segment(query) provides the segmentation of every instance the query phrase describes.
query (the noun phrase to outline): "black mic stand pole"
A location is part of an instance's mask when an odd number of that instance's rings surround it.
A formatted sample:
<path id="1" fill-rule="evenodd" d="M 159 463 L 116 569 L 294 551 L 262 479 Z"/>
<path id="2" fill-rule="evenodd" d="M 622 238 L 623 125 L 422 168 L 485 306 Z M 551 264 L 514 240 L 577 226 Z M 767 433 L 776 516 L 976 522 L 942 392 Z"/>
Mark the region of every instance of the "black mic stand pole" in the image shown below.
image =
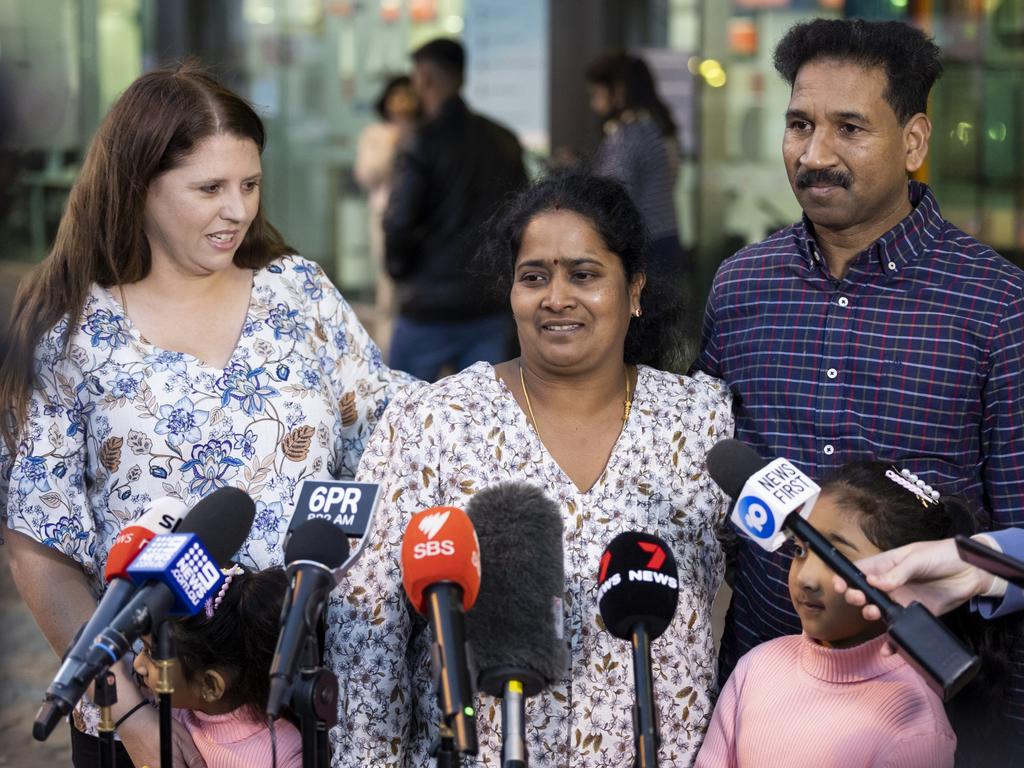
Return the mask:
<path id="1" fill-rule="evenodd" d="M 154 633 L 156 643 L 152 659 L 158 670 L 158 678 L 155 690 L 159 697 L 159 731 L 161 768 L 173 766 L 172 705 L 171 701 L 173 692 L 172 672 L 176 654 L 173 631 L 173 627 L 170 621 L 162 621 Z"/>
<path id="2" fill-rule="evenodd" d="M 632 628 L 631 637 L 636 700 L 633 707 L 634 739 L 636 755 L 635 766 L 639 768 L 658 768 L 657 753 L 659 737 L 657 720 L 654 701 L 654 688 L 651 662 L 650 639 L 646 626 L 641 622 Z"/>
<path id="3" fill-rule="evenodd" d="M 328 741 L 328 731 L 338 723 L 338 685 L 336 676 L 320 664 L 320 651 L 315 632 L 309 631 L 307 635 L 300 658 L 298 677 L 292 690 L 291 707 L 299 719 L 302 738 L 302 768 L 327 768 L 330 764 L 330 753 Z"/>
<path id="4" fill-rule="evenodd" d="M 95 680 L 94 703 L 100 707 L 100 718 L 98 726 L 99 746 L 99 768 L 115 768 L 115 742 L 114 735 L 116 727 L 112 712 L 112 706 L 117 702 L 116 685 L 116 679 L 113 672 L 106 670 Z"/>
<path id="5" fill-rule="evenodd" d="M 430 755 L 436 759 L 436 768 L 460 768 L 460 754 L 455 747 L 454 732 L 443 721 L 439 725 L 439 740 L 435 745 Z"/>

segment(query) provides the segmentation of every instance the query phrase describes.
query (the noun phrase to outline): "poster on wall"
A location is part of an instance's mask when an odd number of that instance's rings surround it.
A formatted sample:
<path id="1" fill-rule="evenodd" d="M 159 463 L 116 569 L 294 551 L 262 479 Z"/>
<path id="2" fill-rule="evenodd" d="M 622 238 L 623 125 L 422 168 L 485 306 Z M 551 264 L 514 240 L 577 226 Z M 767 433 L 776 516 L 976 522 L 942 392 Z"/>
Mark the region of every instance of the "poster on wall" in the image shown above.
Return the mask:
<path id="1" fill-rule="evenodd" d="M 474 0 L 466 5 L 463 39 L 467 56 L 467 72 L 466 97 L 471 108 L 496 120 L 513 130 L 527 149 L 545 153 L 549 148 L 548 115 L 549 64 L 548 53 L 548 3 L 544 0 L 519 0 L 512 4 L 505 0 Z"/>

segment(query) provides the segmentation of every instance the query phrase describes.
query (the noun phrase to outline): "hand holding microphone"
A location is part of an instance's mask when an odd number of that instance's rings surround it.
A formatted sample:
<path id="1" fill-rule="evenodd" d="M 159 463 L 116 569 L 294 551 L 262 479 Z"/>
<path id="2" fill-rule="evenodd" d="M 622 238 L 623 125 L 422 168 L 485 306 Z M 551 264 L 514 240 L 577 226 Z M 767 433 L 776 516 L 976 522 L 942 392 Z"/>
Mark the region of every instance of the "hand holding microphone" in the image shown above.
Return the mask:
<path id="1" fill-rule="evenodd" d="M 901 654 L 929 683 L 944 700 L 948 700 L 974 677 L 980 666 L 980 659 L 968 651 L 959 640 L 920 603 L 901 606 L 881 590 L 870 584 L 862 572 L 806 520 L 820 489 L 813 481 L 784 458 L 765 463 L 750 446 L 735 440 L 723 440 L 711 448 L 706 457 L 709 474 L 727 495 L 736 499 L 731 519 L 749 538 L 768 551 L 775 551 L 787 540 L 786 532 L 792 533 L 805 543 L 829 569 L 862 592 L 877 606 L 887 626 L 889 636 Z"/>
<path id="2" fill-rule="evenodd" d="M 609 633 L 616 637 L 631 641 L 635 691 L 634 728 L 637 768 L 654 768 L 658 764 L 657 751 L 660 740 L 654 694 L 650 642 L 663 634 L 671 623 L 678 603 L 678 578 L 674 557 L 667 544 L 656 536 L 637 532 L 625 532 L 615 537 L 603 553 L 600 563 L 598 601 L 601 617 Z"/>
<path id="3" fill-rule="evenodd" d="M 481 557 L 474 526 L 464 511 L 454 507 L 435 507 L 418 512 L 411 520 L 403 538 L 401 555 L 403 587 L 414 609 L 428 617 L 434 640 L 432 649 L 439 702 L 445 726 L 451 730 L 456 750 L 460 753 L 476 755 L 478 749 L 475 715 L 474 689 L 471 677 L 463 612 L 471 609 L 476 601 L 481 582 Z"/>

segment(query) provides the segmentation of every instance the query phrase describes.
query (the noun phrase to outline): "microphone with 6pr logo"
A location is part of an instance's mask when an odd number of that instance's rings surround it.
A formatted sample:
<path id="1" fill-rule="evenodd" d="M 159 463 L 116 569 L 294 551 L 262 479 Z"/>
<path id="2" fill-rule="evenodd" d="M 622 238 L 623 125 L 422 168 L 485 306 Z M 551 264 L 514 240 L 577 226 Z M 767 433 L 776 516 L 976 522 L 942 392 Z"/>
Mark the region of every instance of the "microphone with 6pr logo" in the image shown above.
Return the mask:
<path id="1" fill-rule="evenodd" d="M 480 549 L 474 528 L 465 512 L 455 507 L 434 507 L 417 513 L 410 522 L 403 538 L 401 554 L 403 586 L 414 609 L 428 617 L 434 640 L 432 651 L 438 696 L 443 722 L 458 753 L 475 755 L 478 750 L 475 709 L 463 612 L 473 607 L 479 591 L 481 579 Z"/>
<path id="2" fill-rule="evenodd" d="M 678 579 L 674 556 L 666 543 L 656 536 L 637 532 L 624 532 L 614 538 L 603 553 L 600 564 L 598 596 L 599 611 L 606 628 L 613 636 L 631 641 L 635 690 L 634 717 L 635 764 L 640 768 L 654 768 L 657 764 L 657 751 L 660 739 L 654 696 L 654 686 L 651 662 L 650 642 L 665 632 L 674 617 L 678 600 Z"/>
<path id="3" fill-rule="evenodd" d="M 707 471 L 725 493 L 736 500 L 731 520 L 747 537 L 768 551 L 775 551 L 787 540 L 787 530 L 804 542 L 821 561 L 880 609 L 890 638 L 904 658 L 916 669 L 944 700 L 948 700 L 973 678 L 980 667 L 980 659 L 968 651 L 958 639 L 921 604 L 914 602 L 904 608 L 869 583 L 863 573 L 806 520 L 820 491 L 819 486 L 787 460 L 779 458 L 767 463 L 749 445 L 732 439 L 717 442 L 706 455 Z"/>

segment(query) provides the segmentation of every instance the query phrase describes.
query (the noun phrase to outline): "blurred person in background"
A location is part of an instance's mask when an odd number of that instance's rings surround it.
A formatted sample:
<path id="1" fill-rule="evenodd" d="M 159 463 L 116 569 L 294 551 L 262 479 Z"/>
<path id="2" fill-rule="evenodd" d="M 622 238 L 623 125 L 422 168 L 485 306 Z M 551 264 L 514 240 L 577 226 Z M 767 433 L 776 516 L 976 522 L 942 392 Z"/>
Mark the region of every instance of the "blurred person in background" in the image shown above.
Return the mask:
<path id="1" fill-rule="evenodd" d="M 258 498 L 255 523 L 235 559 L 257 570 L 282 563 L 281 539 L 290 521 L 297 485 L 304 478 L 352 477 L 366 439 L 398 386 L 408 380 L 383 366 L 378 349 L 319 266 L 299 257 L 267 220 L 261 206 L 263 123 L 250 105 L 190 63 L 142 75 L 121 95 L 98 129 L 73 188 L 51 253 L 23 282 L 14 307 L 8 348 L 0 366 L 0 506 L 15 584 L 58 657 L 95 608 L 109 551 L 119 531 L 139 518 L 154 500 L 170 495 L 190 507 L 217 487 L 234 486 Z M 73 713 L 72 750 L 77 767 L 97 764 L 99 709 L 85 697 Z M 156 765 L 160 753 L 140 712 L 120 724 L 123 763 Z M 141 700 L 127 661 L 116 666 L 119 719 Z M 196 749 L 186 732 L 176 728 L 176 764 L 193 764 Z"/>
<path id="2" fill-rule="evenodd" d="M 373 336 L 386 356 L 395 312 L 394 285 L 384 266 L 384 240 L 382 221 L 391 192 L 395 160 L 399 145 L 410 137 L 419 115 L 419 106 L 409 75 L 399 75 L 389 79 L 375 105 L 375 110 L 379 120 L 367 125 L 359 137 L 354 173 L 358 184 L 368 195 L 370 222 L 369 228 L 371 256 L 376 269 L 375 310 Z"/>
<path id="3" fill-rule="evenodd" d="M 426 120 L 415 129 L 410 142 L 399 149 L 391 197 L 383 220 L 386 266 L 396 285 L 398 309 L 389 355 L 390 365 L 425 380 L 434 381 L 445 368 L 457 371 L 479 361 L 495 363 L 507 358 L 509 329 L 507 304 L 481 283 L 491 276 L 474 274 L 470 266 L 484 224 L 503 200 L 527 184 L 521 145 L 508 129 L 468 109 L 460 94 L 463 83 L 465 56 L 462 45 L 452 39 L 434 39 L 413 52 L 413 83 Z"/>
<path id="4" fill-rule="evenodd" d="M 670 111 L 659 95 L 650 69 L 641 58 L 622 51 L 611 51 L 590 62 L 586 72 L 591 108 L 604 122 L 605 136 L 592 162 L 592 173 L 614 178 L 623 183 L 643 215 L 650 239 L 647 273 L 649 281 L 664 282 L 670 289 L 665 293 L 667 301 L 683 301 L 684 281 L 693 275 L 680 244 L 674 193 L 679 170 L 681 150 L 676 125 Z M 649 310 L 657 314 L 662 307 L 653 306 Z"/>

